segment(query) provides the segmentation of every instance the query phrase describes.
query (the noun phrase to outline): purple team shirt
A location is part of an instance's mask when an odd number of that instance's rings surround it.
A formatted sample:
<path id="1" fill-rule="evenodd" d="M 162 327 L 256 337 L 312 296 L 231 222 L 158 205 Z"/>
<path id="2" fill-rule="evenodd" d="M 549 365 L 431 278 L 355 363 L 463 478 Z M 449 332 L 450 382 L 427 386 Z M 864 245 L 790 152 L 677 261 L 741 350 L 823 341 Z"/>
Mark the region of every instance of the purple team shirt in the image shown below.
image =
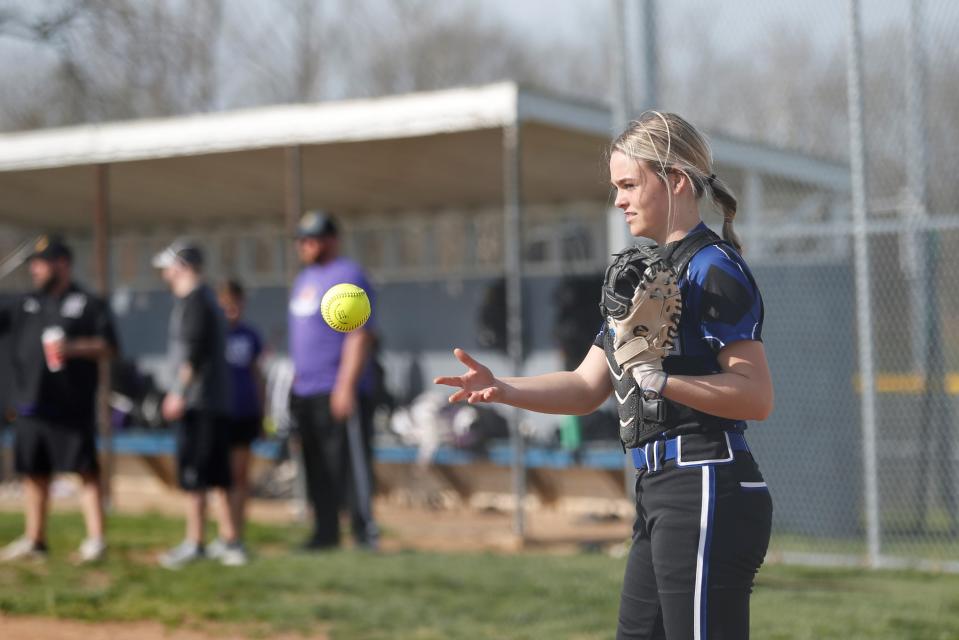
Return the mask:
<path id="1" fill-rule="evenodd" d="M 262 341 L 257 331 L 245 324 L 239 323 L 230 328 L 226 338 L 226 359 L 231 371 L 232 387 L 232 405 L 231 416 L 238 418 L 252 418 L 261 417 L 263 413 L 254 374 L 257 359 L 262 353 Z"/>
<path id="2" fill-rule="evenodd" d="M 349 283 L 363 288 L 369 296 L 374 310 L 372 290 L 360 266 L 347 258 L 337 258 L 327 264 L 310 266 L 302 270 L 295 280 L 288 309 L 289 317 L 289 349 L 295 372 L 292 390 L 296 395 L 303 396 L 331 392 L 335 384 L 346 334 L 335 331 L 326 324 L 320 311 L 320 302 L 325 292 L 336 284 Z M 369 392 L 373 386 L 372 372 L 368 362 L 359 384 L 360 392 Z M 367 327 L 372 329 L 375 315 L 371 314 Z"/>

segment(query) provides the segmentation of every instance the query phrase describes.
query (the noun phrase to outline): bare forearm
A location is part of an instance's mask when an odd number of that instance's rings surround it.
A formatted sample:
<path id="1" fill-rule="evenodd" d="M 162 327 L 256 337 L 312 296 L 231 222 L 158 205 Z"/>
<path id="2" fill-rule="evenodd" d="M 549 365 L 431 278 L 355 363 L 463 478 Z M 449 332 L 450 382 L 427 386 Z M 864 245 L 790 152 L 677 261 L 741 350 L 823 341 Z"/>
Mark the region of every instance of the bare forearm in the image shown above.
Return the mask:
<path id="1" fill-rule="evenodd" d="M 355 389 L 363 370 L 372 346 L 372 337 L 368 332 L 362 330 L 351 333 L 347 336 L 344 342 L 336 385 L 340 387 Z"/>
<path id="2" fill-rule="evenodd" d="M 590 384 L 578 371 L 564 371 L 526 377 L 513 377 L 501 379 L 505 391 L 502 402 L 517 407 L 542 413 L 566 415 L 584 415 L 596 410 L 609 395 L 609 391 L 601 385 Z"/>
<path id="3" fill-rule="evenodd" d="M 734 373 L 725 372 L 706 376 L 669 376 L 663 395 L 669 399 L 709 414 L 733 420 L 764 420 L 772 410 L 772 389 L 767 384 L 757 382 L 745 376 Z"/>

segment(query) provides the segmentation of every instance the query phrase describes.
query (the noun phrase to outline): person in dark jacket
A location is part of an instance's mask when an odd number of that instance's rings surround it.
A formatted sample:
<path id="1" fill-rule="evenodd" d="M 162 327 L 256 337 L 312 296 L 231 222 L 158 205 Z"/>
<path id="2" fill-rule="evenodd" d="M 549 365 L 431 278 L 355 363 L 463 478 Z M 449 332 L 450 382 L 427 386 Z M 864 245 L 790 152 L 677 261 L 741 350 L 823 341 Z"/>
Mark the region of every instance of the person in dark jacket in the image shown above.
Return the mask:
<path id="1" fill-rule="evenodd" d="M 117 350 L 117 338 L 108 305 L 72 280 L 72 251 L 59 238 L 43 236 L 37 240 L 28 264 L 35 291 L 15 299 L 14 307 L 0 310 L 0 329 L 11 334 L 14 399 L 16 412 L 14 457 L 16 471 L 24 476 L 26 528 L 23 536 L 0 550 L 0 561 L 43 558 L 47 557 L 46 520 L 51 480 L 54 472 L 78 473 L 82 481 L 81 504 L 88 535 L 77 552 L 77 559 L 84 563 L 100 560 L 106 551 L 103 510 L 96 442 L 95 402 L 97 391 L 99 362 L 114 355 Z"/>

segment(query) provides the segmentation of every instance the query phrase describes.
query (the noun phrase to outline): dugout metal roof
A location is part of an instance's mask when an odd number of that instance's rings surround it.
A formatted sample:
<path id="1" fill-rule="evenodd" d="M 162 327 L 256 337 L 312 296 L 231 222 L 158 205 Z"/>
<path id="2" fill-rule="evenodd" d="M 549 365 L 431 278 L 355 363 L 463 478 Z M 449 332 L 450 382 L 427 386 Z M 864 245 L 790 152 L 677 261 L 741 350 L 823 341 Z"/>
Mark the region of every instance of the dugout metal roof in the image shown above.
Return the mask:
<path id="1" fill-rule="evenodd" d="M 262 108 L 170 118 L 99 124 L 0 135 L 0 221 L 20 226 L 78 231 L 92 226 L 98 186 L 107 186 L 111 228 L 232 221 L 241 224 L 274 216 L 290 216 L 290 189 L 302 183 L 301 199 L 292 201 L 304 207 L 327 207 L 346 214 L 411 209 L 500 205 L 504 202 L 504 129 L 517 126 L 520 131 L 521 200 L 542 203 L 576 200 L 606 200 L 608 193 L 603 155 L 610 136 L 610 112 L 606 107 L 549 96 L 508 83 L 361 100 Z M 713 135 L 714 160 L 725 168 L 754 171 L 836 191 L 849 191 L 848 169 L 841 164 Z M 100 179 L 105 166 L 109 166 L 109 182 Z M 291 184 L 291 167 L 300 173 Z"/>

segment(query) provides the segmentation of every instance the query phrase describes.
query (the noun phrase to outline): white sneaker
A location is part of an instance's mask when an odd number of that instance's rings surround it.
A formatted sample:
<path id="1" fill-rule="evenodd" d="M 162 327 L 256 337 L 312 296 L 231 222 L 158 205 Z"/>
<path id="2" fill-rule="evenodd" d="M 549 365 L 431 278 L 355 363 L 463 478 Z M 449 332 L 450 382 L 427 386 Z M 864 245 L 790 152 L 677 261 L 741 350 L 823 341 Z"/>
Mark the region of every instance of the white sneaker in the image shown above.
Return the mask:
<path id="1" fill-rule="evenodd" d="M 205 555 L 202 546 L 190 541 L 183 541 L 182 543 L 162 554 L 159 558 L 159 563 L 161 567 L 173 570 L 179 569 L 193 562 L 203 559 Z"/>
<path id="2" fill-rule="evenodd" d="M 205 549 L 205 556 L 211 559 L 220 559 L 228 547 L 228 544 L 220 538 L 215 538 Z"/>
<path id="3" fill-rule="evenodd" d="M 219 559 L 222 565 L 236 567 L 248 564 L 249 559 L 242 542 L 234 542 L 236 543 L 225 544 L 221 554 L 219 555 Z"/>
<path id="4" fill-rule="evenodd" d="M 7 562 L 25 560 L 45 561 L 48 556 L 47 546 L 43 543 L 37 543 L 25 537 L 21 537 L 11 542 L 0 550 L 0 562 Z"/>
<path id="5" fill-rule="evenodd" d="M 87 538 L 81 544 L 77 552 L 77 561 L 81 564 L 88 564 L 98 562 L 104 559 L 107 549 L 107 545 L 104 539 Z"/>

